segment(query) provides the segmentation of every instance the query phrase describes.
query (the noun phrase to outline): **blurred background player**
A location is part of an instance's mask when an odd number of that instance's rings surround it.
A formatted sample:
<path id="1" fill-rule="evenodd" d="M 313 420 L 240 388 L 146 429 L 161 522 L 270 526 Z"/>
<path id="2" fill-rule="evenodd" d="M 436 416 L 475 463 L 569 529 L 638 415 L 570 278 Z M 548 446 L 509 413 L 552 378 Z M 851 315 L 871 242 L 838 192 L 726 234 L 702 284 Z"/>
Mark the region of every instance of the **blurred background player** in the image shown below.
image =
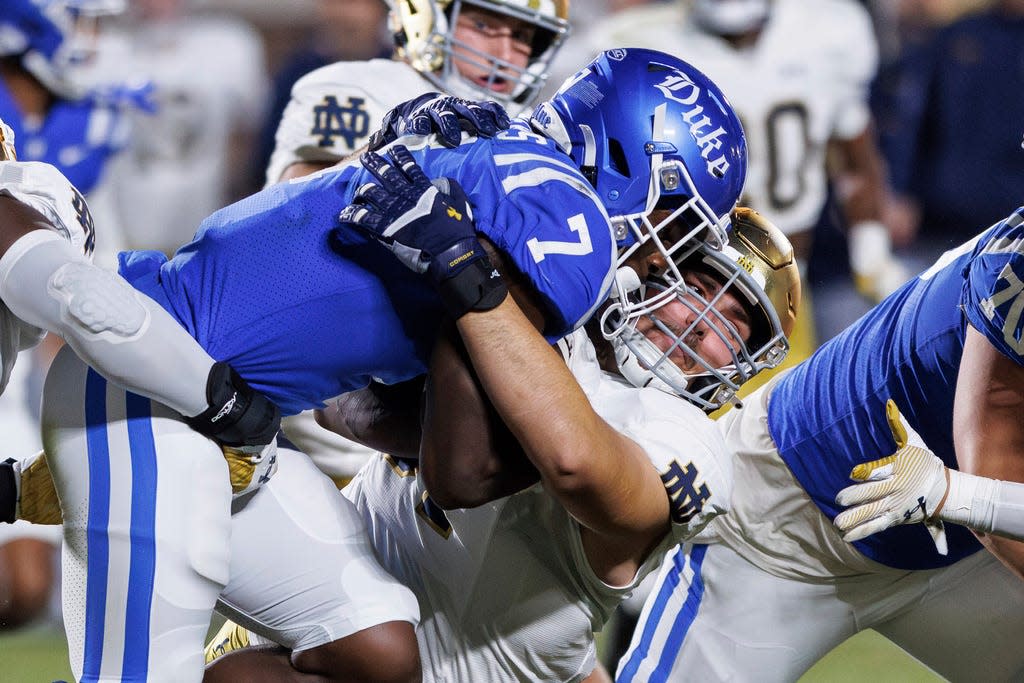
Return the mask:
<path id="1" fill-rule="evenodd" d="M 833 523 L 842 508 L 835 499 L 866 452 L 886 457 L 901 447 L 887 403 L 893 401 L 910 425 L 950 469 L 1024 484 L 1024 424 L 1019 416 L 1024 394 L 1024 359 L 1021 349 L 1024 258 L 1024 213 L 1019 210 L 937 261 L 801 363 L 756 392 L 718 421 L 735 460 L 735 479 L 730 513 L 712 521 L 704 543 L 678 549 L 669 556 L 645 605 L 629 651 L 619 663 L 617 681 L 796 680 L 821 657 L 853 634 L 872 627 L 947 680 L 1017 681 L 1024 675 L 1024 652 L 1017 645 L 1024 626 L 1024 582 L 1010 570 L 1024 568 L 1024 542 L 987 536 L 988 553 L 970 531 L 959 524 L 898 526 L 848 544 Z M 938 500 L 929 494 L 917 502 L 933 511 Z M 986 509 L 972 495 L 953 498 Z M 968 511 L 958 509 L 952 519 L 966 520 Z"/>
<path id="2" fill-rule="evenodd" d="M 797 0 L 681 0 L 652 4 L 621 12 L 580 39 L 589 46 L 640 45 L 668 51 L 688 60 L 720 84 L 741 117 L 749 141 L 750 167 L 742 203 L 763 213 L 791 239 L 806 278 L 817 225 L 848 226 L 850 266 L 859 289 L 874 301 L 895 289 L 906 277 L 892 254 L 888 232 L 880 221 L 885 197 L 884 168 L 871 123 L 868 96 L 877 65 L 877 48 L 870 17 L 862 5 L 852 0 L 830 0 L 808 3 Z M 826 340 L 869 307 L 849 289 L 817 287 L 808 300 L 788 363 L 806 357 L 816 344 L 814 334 Z M 834 285 L 846 266 L 832 253 L 824 271 Z M 830 195 L 843 210 L 837 211 Z"/>
<path id="3" fill-rule="evenodd" d="M 433 90 L 474 99 L 489 99 L 504 104 L 513 116 L 532 104 L 546 82 L 548 68 L 568 32 L 569 0 L 544 0 L 538 3 L 525 0 L 411 0 L 392 4 L 389 17 L 395 48 L 395 58 L 338 62 L 314 71 L 296 83 L 275 135 L 275 148 L 265 175 L 268 184 L 328 167 L 364 146 L 385 113 L 398 103 Z M 318 426 L 310 413 L 286 418 L 284 428 L 290 438 L 341 485 L 352 476 L 373 452 Z"/>
<path id="4" fill-rule="evenodd" d="M 978 104 L 1002 99 L 1005 93 L 1024 87 L 1024 72 L 1012 66 L 1024 61 L 1024 3 L 1019 0 L 997 0 L 967 13 L 966 9 L 978 2 L 964 4 L 953 21 L 943 25 L 919 10 L 916 42 L 891 66 L 879 111 L 883 145 L 892 173 L 893 188 L 897 195 L 892 216 L 911 244 L 899 253 L 915 271 L 927 267 L 940 254 L 975 235 L 978 225 L 992 224 L 1021 203 L 1020 189 L 1024 186 L 1024 152 L 1020 148 L 1024 103 L 1020 98 L 1010 98 L 999 107 Z M 919 27 L 923 19 L 932 19 L 927 27 Z"/>
<path id="5" fill-rule="evenodd" d="M 414 0 L 395 4 L 388 16 L 396 47 L 395 60 L 379 59 L 356 63 L 340 62 L 315 71 L 296 83 L 276 133 L 275 148 L 267 169 L 268 184 L 329 166 L 362 147 L 384 114 L 398 103 L 432 90 L 470 99 L 489 99 L 504 105 L 514 117 L 533 103 L 546 81 L 548 68 L 568 31 L 568 0 L 548 0 L 536 4 L 525 0 Z"/>
<path id="6" fill-rule="evenodd" d="M 267 101 L 268 80 L 263 39 L 253 26 L 234 15 L 197 10 L 197 0 L 133 0 L 124 14 L 103 30 L 98 57 L 89 68 L 88 79 L 100 87 L 124 83 L 144 90 L 149 110 L 132 110 L 133 131 L 128 149 L 112 167 L 112 190 L 126 243 L 124 248 L 159 250 L 169 254 L 192 237 L 194 228 L 210 213 L 252 192 L 260 186 L 247 184 L 257 131 Z"/>

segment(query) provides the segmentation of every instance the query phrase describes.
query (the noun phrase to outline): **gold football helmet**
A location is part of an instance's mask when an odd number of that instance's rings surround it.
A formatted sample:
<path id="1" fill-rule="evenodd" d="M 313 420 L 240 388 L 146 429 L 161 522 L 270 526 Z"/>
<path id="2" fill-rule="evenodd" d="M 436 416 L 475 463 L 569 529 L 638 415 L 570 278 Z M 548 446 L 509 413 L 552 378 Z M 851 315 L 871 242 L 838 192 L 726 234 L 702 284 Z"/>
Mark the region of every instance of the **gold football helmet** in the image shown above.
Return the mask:
<path id="1" fill-rule="evenodd" d="M 441 90 L 459 97 L 499 101 L 514 116 L 533 103 L 545 83 L 551 62 L 568 33 L 569 0 L 395 0 L 390 3 L 390 23 L 399 57 L 404 59 Z M 463 7 L 474 7 L 514 18 L 536 26 L 536 31 L 528 64 L 525 69 L 474 48 L 456 38 L 454 30 Z M 480 85 L 461 77 L 452 58 L 456 48 L 460 59 L 468 61 L 490 73 L 486 85 Z M 499 81 L 514 81 L 514 88 L 508 93 L 497 92 L 486 86 Z"/>
<path id="2" fill-rule="evenodd" d="M 785 235 L 763 216 L 748 208 L 737 208 L 731 213 L 732 229 L 727 243 L 720 251 L 702 241 L 695 249 L 683 249 L 676 268 L 650 278 L 637 289 L 637 296 L 650 304 L 639 315 L 616 319 L 614 304 L 602 317 L 602 331 L 612 344 L 618 366 L 624 377 L 637 386 L 654 386 L 681 396 L 710 412 L 732 401 L 741 385 L 762 370 L 779 366 L 789 349 L 787 338 L 794 328 L 801 297 L 801 285 L 792 247 Z M 708 272 L 723 284 L 720 292 L 729 291 L 740 300 L 750 317 L 750 336 L 744 341 L 733 324 L 714 309 L 721 293 L 706 299 L 672 273 Z M 706 326 L 709 333 L 718 335 L 732 351 L 732 362 L 721 367 L 713 367 L 688 344 L 702 321 L 714 323 Z M 681 329 L 658 318 L 658 309 L 670 299 L 682 303 L 692 312 L 693 322 Z M 667 350 L 660 349 L 637 328 L 637 321 L 646 316 L 655 328 L 674 342 Z M 669 357 L 676 349 L 686 353 L 701 370 L 685 374 Z"/>

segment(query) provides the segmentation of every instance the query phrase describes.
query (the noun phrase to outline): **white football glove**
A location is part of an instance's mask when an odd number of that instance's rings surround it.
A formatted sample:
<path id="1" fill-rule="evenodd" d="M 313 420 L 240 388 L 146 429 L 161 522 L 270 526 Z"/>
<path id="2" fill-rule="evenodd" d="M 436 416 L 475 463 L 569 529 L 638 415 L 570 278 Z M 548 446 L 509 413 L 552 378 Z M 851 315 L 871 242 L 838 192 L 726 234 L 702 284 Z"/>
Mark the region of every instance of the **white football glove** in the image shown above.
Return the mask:
<path id="1" fill-rule="evenodd" d="M 894 455 L 858 465 L 851 471 L 850 478 L 859 482 L 840 491 L 836 497 L 836 502 L 844 507 L 853 506 L 838 515 L 834 521 L 846 541 L 852 542 L 897 525 L 924 522 L 940 555 L 948 554 L 944 525 L 939 516 L 949 490 L 949 473 L 943 462 L 926 447 L 920 437 L 907 423 L 891 398 L 886 405 L 886 415 L 898 448 Z"/>
<path id="2" fill-rule="evenodd" d="M 851 226 L 848 237 L 848 245 L 850 256 L 850 264 L 856 288 L 863 296 L 876 303 L 880 301 L 904 284 L 910 278 L 906 268 L 893 256 L 891 241 L 887 227 L 878 221 L 864 221 Z"/>

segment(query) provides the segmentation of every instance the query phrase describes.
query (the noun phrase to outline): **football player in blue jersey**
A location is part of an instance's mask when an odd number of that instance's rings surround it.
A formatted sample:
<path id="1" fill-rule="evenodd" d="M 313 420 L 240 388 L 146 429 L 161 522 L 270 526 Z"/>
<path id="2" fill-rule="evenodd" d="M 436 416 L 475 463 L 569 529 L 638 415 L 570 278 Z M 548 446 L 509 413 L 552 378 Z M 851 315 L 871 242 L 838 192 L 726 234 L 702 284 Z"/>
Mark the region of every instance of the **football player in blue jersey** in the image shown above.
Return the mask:
<path id="1" fill-rule="evenodd" d="M 372 558 L 359 520 L 301 454 L 282 448 L 280 473 L 232 509 L 227 477 L 208 476 L 210 443 L 173 412 L 107 383 L 70 353 L 59 355 L 47 379 L 44 400 L 44 443 L 65 516 L 65 583 L 70 606 L 65 617 L 75 673 L 89 678 L 147 675 L 152 679 L 195 680 L 202 674 L 202 638 L 215 604 L 294 652 L 264 661 L 260 672 L 276 681 L 303 672 L 402 681 L 418 669 L 411 623 L 416 621 L 415 603 L 403 587 L 391 584 Z M 587 320 L 612 289 L 617 256 L 653 244 L 671 262 L 673 249 L 659 232 L 670 224 L 720 245 L 743 180 L 746 159 L 742 129 L 718 88 L 686 63 L 652 51 L 615 50 L 603 54 L 563 87 L 558 98 L 491 139 L 469 137 L 452 149 L 427 136 L 405 138 L 413 157 L 432 177 L 453 177 L 469 196 L 477 229 L 533 288 L 543 307 L 545 335 L 557 339 Z M 340 245 L 332 235 L 338 214 L 373 175 L 355 162 L 266 190 L 213 215 L 171 260 L 154 253 L 123 254 L 121 272 L 138 291 L 156 298 L 213 357 L 229 362 L 250 385 L 265 394 L 286 414 L 322 405 L 323 400 L 374 382 L 394 383 L 423 375 L 443 311 L 483 309 L 496 303 L 487 286 L 492 270 L 477 253 L 450 266 L 440 296 L 373 242 Z M 634 298 L 621 294 L 619 307 L 625 320 L 633 314 Z M 558 109 L 568 98 L 577 103 L 571 112 Z M 267 587 L 293 586 L 284 595 Z"/>
<path id="2" fill-rule="evenodd" d="M 579 680 L 595 667 L 594 635 L 617 604 L 659 561 L 665 549 L 699 531 L 728 501 L 730 463 L 717 429 L 698 406 L 711 409 L 733 396 L 739 382 L 783 358 L 799 295 L 799 280 L 792 250 L 780 232 L 749 211 L 736 210 L 730 246 L 719 251 L 696 239 L 666 255 L 649 242 L 621 260 L 617 296 L 582 329 L 558 343 L 565 360 L 552 352 L 535 328 L 544 317 L 524 315 L 536 301 L 520 292 L 511 298 L 495 272 L 481 284 L 488 310 L 469 310 L 449 293 L 458 268 L 486 248 L 473 232 L 470 205 L 454 179 L 430 182 L 407 149 L 397 144 L 385 155 L 362 157 L 374 180 L 362 186 L 340 220 L 381 241 L 407 267 L 433 283 L 453 318 L 488 396 L 522 448 L 533 478 L 516 468 L 514 486 L 502 491 L 490 481 L 507 470 L 509 460 L 479 462 L 485 453 L 437 443 L 438 410 L 455 399 L 450 368 L 435 348 L 421 446 L 372 458 L 344 491 L 366 520 L 376 552 L 389 571 L 417 594 L 423 620 L 417 631 L 426 680 Z M 573 140 L 584 141 L 583 125 L 594 131 L 616 131 L 615 123 L 587 103 L 596 88 L 616 98 L 603 69 L 579 75 L 580 89 L 555 96 L 546 112 Z M 213 640 L 209 655 L 256 640 L 233 626 Z M 473 459 L 485 480 L 483 487 L 452 467 L 453 459 Z M 636 293 L 628 283 L 646 284 L 645 306 L 625 309 L 622 297 Z M 593 169 L 596 187 L 614 182 L 605 166 Z M 348 428 L 347 417 L 332 410 L 325 420 Z M 631 99 L 655 96 L 640 87 Z M 341 241 L 359 235 L 349 226 Z M 406 430 L 419 433 L 419 420 Z M 428 469 L 448 469 L 446 477 Z"/>
<path id="3" fill-rule="evenodd" d="M 232 394 L 208 397 L 208 378 L 226 376 L 227 366 L 219 365 L 160 307 L 133 292 L 123 280 L 91 264 L 95 241 L 93 222 L 80 193 L 95 190 L 108 161 L 124 142 L 124 123 L 118 105 L 85 94 L 73 77 L 73 64 L 88 55 L 88 43 L 78 39 L 77 25 L 124 7 L 118 0 L 8 0 L 0 11 L 0 193 L 0 393 L 7 387 L 18 352 L 36 345 L 46 329 L 63 338 L 96 368 L 115 381 L 157 399 L 185 415 L 198 416 L 214 404 L 212 415 L 217 414 Z M 0 628 L 16 626 L 47 609 L 54 538 L 17 528 L 0 537 L 0 593 L 10 597 L 0 605 Z M 276 431 L 276 408 L 239 384 L 216 389 L 241 391 L 239 407 L 252 404 L 257 421 L 242 427 L 232 416 L 232 425 L 196 422 L 196 427 L 212 436 L 224 425 L 241 431 L 221 433 L 227 442 L 267 443 Z M 0 464 L 0 488 L 13 489 L 14 463 Z M 166 366 L 153 366 L 153 356 L 167 359 Z M 123 317 L 124 325 L 112 325 L 113 318 Z M 7 443 L 13 452 L 20 443 Z"/>
<path id="4" fill-rule="evenodd" d="M 1024 479 L 1024 420 L 1024 353 L 1020 342 L 1024 257 L 1024 208 L 942 258 L 794 369 L 757 392 L 719 421 L 736 461 L 736 480 L 731 513 L 712 522 L 707 543 L 680 548 L 666 560 L 657 584 L 646 602 L 629 651 L 619 663 L 617 681 L 795 680 L 828 651 L 862 629 L 874 629 L 949 680 L 1021 680 L 1024 670 L 1019 634 L 1024 632 L 1024 584 L 996 556 L 1021 573 L 1020 487 Z M 964 524 L 983 532 L 998 530 L 1009 537 L 984 536 L 987 552 Z M 858 467 L 867 454 L 887 455 L 898 456 Z M 928 523 L 896 527 L 868 535 L 903 519 Z M 842 504 L 863 504 L 842 515 Z M 851 473 L 864 483 L 849 488 Z"/>

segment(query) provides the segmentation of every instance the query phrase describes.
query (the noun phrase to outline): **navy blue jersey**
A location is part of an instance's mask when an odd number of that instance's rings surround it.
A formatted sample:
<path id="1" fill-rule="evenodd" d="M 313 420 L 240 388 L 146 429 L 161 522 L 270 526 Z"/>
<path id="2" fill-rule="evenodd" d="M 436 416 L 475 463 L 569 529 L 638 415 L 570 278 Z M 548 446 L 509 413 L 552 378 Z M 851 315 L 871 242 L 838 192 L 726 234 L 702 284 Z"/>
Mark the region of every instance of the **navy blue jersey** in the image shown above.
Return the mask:
<path id="1" fill-rule="evenodd" d="M 331 238 L 340 210 L 350 202 L 358 186 L 373 179 L 357 162 L 273 187 L 209 216 L 193 240 L 168 261 L 149 251 L 122 254 L 122 275 L 169 310 L 214 358 L 230 362 L 249 383 L 275 401 L 286 415 L 319 406 L 328 398 L 365 386 L 372 378 L 391 384 L 423 373 L 442 312 L 438 297 L 424 279 L 407 270 L 384 247 L 366 238 L 362 244 L 340 248 Z M 471 199 L 476 225 L 529 278 L 547 306 L 548 336 L 557 339 L 583 323 L 606 297 L 614 270 L 616 247 L 607 215 L 586 180 L 550 141 L 534 134 L 520 121 L 495 138 L 469 141 L 454 149 L 421 145 L 411 150 L 429 177 L 455 177 Z"/>
<path id="2" fill-rule="evenodd" d="M 892 397 L 908 421 L 946 465 L 956 469 L 952 421 L 955 391 L 967 324 L 972 325 L 1007 356 L 1024 365 L 1023 316 L 1024 292 L 1024 208 L 961 247 L 945 254 L 933 267 L 901 288 L 783 378 L 771 393 L 768 415 L 769 431 L 782 457 L 811 498 L 831 520 L 842 510 L 833 502 L 838 491 L 853 482 L 847 477 L 855 464 L 893 454 L 897 450 L 885 417 L 885 401 Z M 981 548 L 967 528 L 947 524 L 949 555 L 938 555 L 926 530 L 920 524 L 896 527 L 854 543 L 867 556 L 885 565 L 905 569 L 925 569 L 949 565 Z"/>

